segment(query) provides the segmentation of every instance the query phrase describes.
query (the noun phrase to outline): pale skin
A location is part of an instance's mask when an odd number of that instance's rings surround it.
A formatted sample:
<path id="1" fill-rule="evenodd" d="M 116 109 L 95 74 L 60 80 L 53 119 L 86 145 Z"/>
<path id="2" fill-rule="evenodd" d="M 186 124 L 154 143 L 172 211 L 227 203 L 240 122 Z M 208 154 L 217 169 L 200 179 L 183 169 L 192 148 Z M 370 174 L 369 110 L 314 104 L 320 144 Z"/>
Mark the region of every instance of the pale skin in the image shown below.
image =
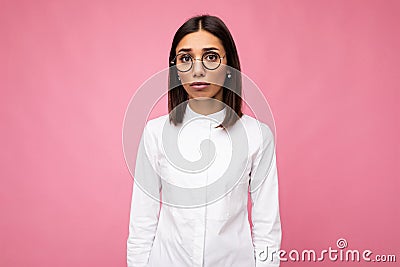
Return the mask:
<path id="1" fill-rule="evenodd" d="M 229 72 L 226 67 L 227 61 L 225 49 L 221 43 L 220 39 L 207 31 L 203 30 L 200 30 L 196 32 L 188 34 L 179 42 L 176 48 L 176 53 L 182 52 L 183 49 L 196 59 L 201 59 L 204 52 L 208 49 L 213 48 L 212 51 L 217 52 L 222 58 L 221 64 L 216 70 L 209 70 L 205 68 L 200 60 L 194 60 L 193 65 L 191 70 L 187 72 L 178 72 L 182 84 L 189 97 L 189 105 L 192 110 L 200 114 L 206 115 L 217 112 L 223 109 L 224 105 L 222 102 L 223 91 L 221 85 L 224 84 L 225 78 L 228 72 Z M 190 85 L 193 82 L 207 82 L 211 84 L 203 89 L 197 89 Z"/>

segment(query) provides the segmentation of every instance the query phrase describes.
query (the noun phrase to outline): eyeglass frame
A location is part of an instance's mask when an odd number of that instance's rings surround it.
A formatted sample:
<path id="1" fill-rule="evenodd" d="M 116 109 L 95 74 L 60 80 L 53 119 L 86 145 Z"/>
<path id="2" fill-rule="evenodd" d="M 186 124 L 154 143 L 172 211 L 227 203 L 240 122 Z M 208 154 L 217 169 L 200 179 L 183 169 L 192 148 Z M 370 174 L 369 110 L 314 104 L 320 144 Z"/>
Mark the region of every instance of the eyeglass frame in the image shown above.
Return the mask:
<path id="1" fill-rule="evenodd" d="M 176 66 L 176 57 L 181 54 L 187 54 L 190 56 L 191 60 L 191 66 L 188 70 L 184 71 L 179 70 L 177 67 L 176 67 L 179 72 L 187 72 L 191 70 L 193 68 L 194 60 L 201 61 L 203 66 L 208 70 L 215 70 L 219 68 L 222 63 L 222 59 L 225 58 L 226 58 L 226 53 L 224 56 L 220 56 L 217 52 L 212 52 L 208 51 L 204 53 L 203 53 L 200 59 L 195 58 L 191 55 L 189 53 L 183 52 L 176 54 L 176 55 L 172 61 L 170 61 L 171 64 L 175 64 L 173 65 Z M 220 59 L 219 65 L 215 68 L 211 69 L 206 67 L 203 60 L 204 55 L 207 55 L 208 52 L 208 54 L 213 53 L 218 55 Z"/>

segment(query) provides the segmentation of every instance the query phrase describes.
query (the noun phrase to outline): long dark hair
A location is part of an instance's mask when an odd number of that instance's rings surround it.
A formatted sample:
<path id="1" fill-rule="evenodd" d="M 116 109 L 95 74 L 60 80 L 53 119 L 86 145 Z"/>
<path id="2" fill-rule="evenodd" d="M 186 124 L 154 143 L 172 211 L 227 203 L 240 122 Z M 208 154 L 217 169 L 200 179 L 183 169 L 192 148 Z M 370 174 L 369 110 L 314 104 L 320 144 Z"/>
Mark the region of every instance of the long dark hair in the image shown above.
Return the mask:
<path id="1" fill-rule="evenodd" d="M 218 127 L 226 128 L 233 125 L 242 115 L 242 81 L 240 63 L 235 43 L 230 32 L 222 20 L 216 16 L 206 15 L 200 15 L 188 19 L 177 31 L 174 36 L 169 57 L 169 83 L 168 100 L 169 120 L 176 125 L 182 122 L 188 99 L 188 95 L 183 86 L 178 79 L 178 73 L 172 62 L 176 55 L 176 48 L 181 39 L 188 34 L 202 30 L 207 31 L 220 39 L 226 52 L 228 68 L 232 69 L 231 75 L 231 79 L 225 79 L 225 83 L 222 87 L 223 93 L 223 102 L 228 106 L 224 120 Z M 173 87 L 173 85 L 178 85 Z"/>

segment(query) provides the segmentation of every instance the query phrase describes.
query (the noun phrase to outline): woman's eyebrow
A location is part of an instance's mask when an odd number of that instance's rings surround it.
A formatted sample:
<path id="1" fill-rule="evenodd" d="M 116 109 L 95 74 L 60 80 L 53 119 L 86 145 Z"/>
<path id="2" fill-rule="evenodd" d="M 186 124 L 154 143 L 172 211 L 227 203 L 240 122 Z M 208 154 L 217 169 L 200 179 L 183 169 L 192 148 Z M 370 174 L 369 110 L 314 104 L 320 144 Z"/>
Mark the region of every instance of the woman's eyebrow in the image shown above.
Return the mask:
<path id="1" fill-rule="evenodd" d="M 208 48 L 203 48 L 202 51 L 218 50 L 219 50 L 218 48 L 214 47 L 206 47 Z M 179 50 L 178 53 L 183 52 L 189 52 L 193 50 L 190 48 L 183 48 Z"/>

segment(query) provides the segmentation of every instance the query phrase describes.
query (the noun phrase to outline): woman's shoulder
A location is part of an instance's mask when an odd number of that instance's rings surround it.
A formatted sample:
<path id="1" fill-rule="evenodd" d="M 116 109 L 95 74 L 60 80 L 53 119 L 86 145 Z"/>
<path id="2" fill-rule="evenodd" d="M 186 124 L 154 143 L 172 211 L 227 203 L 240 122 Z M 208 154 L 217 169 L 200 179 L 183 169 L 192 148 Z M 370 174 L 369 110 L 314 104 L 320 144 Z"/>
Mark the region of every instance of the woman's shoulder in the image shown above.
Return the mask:
<path id="1" fill-rule="evenodd" d="M 257 139 L 261 138 L 262 139 L 268 139 L 273 138 L 274 135 L 273 130 L 269 125 L 253 117 L 246 114 L 243 114 L 240 120 L 246 129 L 248 135 L 250 135 L 255 138 Z"/>
<path id="2" fill-rule="evenodd" d="M 161 132 L 159 131 L 164 127 L 165 123 L 169 123 L 169 115 L 167 114 L 165 115 L 159 116 L 148 120 L 145 127 L 146 131 L 153 133 Z"/>
<path id="3" fill-rule="evenodd" d="M 249 115 L 245 114 L 244 113 L 240 119 L 240 121 L 248 128 L 252 128 L 257 127 L 257 128 L 261 127 L 262 128 L 266 128 L 270 131 L 272 131 L 271 127 L 267 124 Z"/>

